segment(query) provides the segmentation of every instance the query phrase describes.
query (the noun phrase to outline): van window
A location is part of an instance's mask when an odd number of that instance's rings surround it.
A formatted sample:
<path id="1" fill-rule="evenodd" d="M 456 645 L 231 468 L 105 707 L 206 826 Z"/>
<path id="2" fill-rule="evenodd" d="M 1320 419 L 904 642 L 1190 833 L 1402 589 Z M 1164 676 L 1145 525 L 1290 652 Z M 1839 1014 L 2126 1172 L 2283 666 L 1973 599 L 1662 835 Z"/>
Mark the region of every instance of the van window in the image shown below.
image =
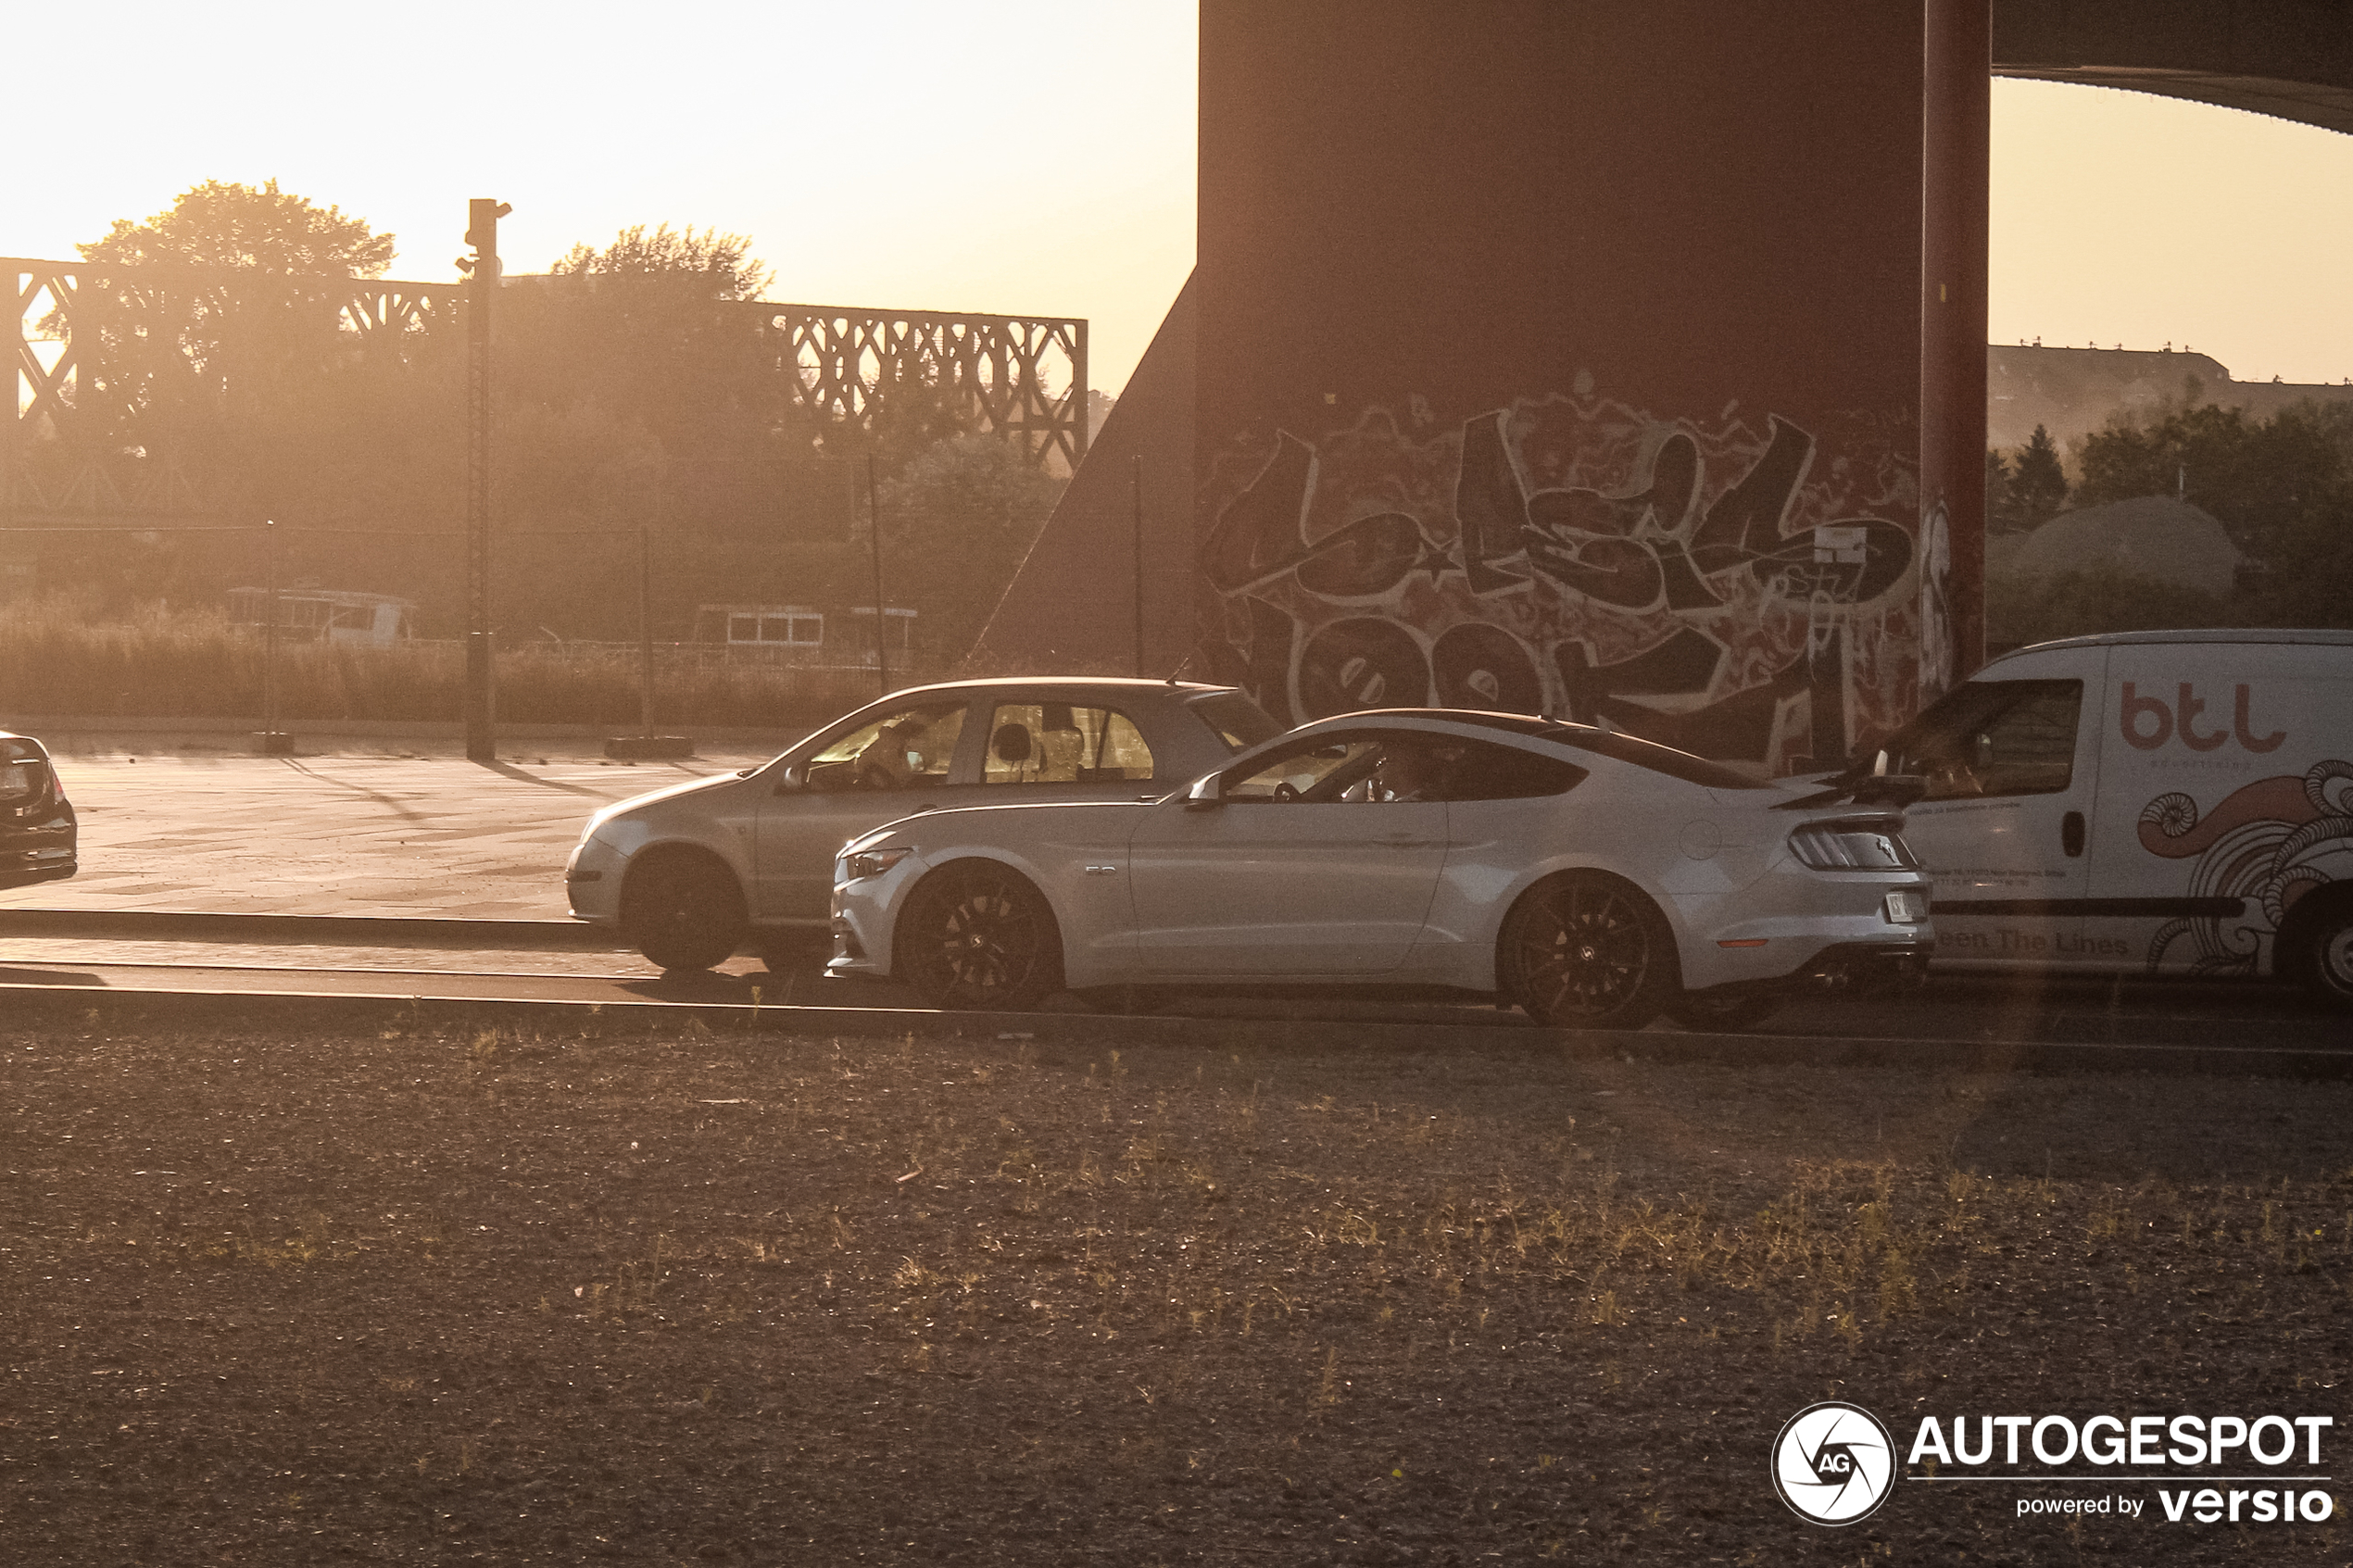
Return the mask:
<path id="1" fill-rule="evenodd" d="M 1924 800 L 2056 793 L 2070 787 L 2083 693 L 2081 680 L 1969 682 L 1951 692 L 1891 738 L 1886 746 L 1892 772 L 1919 775 L 1927 781 Z"/>

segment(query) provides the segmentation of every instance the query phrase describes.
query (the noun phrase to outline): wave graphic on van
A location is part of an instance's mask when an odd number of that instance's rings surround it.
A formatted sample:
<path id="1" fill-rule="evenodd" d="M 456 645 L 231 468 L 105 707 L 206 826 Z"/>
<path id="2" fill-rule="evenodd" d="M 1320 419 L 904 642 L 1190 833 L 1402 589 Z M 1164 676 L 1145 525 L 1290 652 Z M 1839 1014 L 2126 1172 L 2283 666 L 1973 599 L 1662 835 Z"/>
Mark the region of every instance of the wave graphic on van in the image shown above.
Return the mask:
<path id="1" fill-rule="evenodd" d="M 2296 901 L 2321 884 L 2353 879 L 2353 762 L 2330 759 L 2316 763 L 2301 776 L 2283 775 L 2242 786 L 2201 818 L 2196 800 L 2186 793 L 2170 792 L 2151 799 L 2139 813 L 2137 835 L 2145 851 L 2168 859 L 2197 858 L 2189 890 L 2194 897 L 2243 898 L 2259 906 L 2268 925 L 2249 917 L 2193 916 L 2170 920 L 2152 935 L 2146 961 L 2152 972 L 2159 968 L 2171 945 L 2187 936 L 2197 951 L 2190 969 L 2197 974 L 2227 975 L 2254 973 L 2263 937 L 2274 935 Z"/>

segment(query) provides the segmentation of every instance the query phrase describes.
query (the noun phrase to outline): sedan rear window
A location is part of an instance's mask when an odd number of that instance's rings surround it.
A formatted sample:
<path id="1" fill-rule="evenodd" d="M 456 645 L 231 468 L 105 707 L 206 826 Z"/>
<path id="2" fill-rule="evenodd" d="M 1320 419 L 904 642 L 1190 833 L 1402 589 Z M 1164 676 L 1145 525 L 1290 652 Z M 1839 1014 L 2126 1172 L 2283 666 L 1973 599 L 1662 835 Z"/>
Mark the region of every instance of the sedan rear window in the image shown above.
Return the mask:
<path id="1" fill-rule="evenodd" d="M 1126 714 L 1111 709 L 1050 702 L 1000 705 L 993 711 L 983 781 L 989 784 L 1091 783 L 1148 780 L 1154 776 L 1154 758 L 1135 724 Z"/>
<path id="2" fill-rule="evenodd" d="M 1235 753 L 1271 739 L 1283 733 L 1284 728 L 1264 711 L 1254 701 L 1239 692 L 1216 692 L 1189 702 L 1189 709 L 1219 734 L 1230 751 Z"/>

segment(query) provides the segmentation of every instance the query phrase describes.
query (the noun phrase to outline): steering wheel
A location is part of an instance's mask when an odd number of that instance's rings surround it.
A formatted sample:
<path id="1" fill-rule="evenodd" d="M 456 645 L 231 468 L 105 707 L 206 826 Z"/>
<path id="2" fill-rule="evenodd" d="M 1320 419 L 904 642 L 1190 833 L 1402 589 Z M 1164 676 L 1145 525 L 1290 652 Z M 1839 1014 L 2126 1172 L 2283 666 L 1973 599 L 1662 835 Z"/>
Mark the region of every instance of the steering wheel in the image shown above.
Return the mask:
<path id="1" fill-rule="evenodd" d="M 1273 792 L 1273 799 L 1278 802 L 1290 802 L 1301 798 L 1301 792 L 1288 781 L 1277 782 Z"/>
<path id="2" fill-rule="evenodd" d="M 899 787 L 897 781 L 885 767 L 877 764 L 862 767 L 857 776 L 857 785 L 861 790 L 875 791 L 889 791 Z"/>

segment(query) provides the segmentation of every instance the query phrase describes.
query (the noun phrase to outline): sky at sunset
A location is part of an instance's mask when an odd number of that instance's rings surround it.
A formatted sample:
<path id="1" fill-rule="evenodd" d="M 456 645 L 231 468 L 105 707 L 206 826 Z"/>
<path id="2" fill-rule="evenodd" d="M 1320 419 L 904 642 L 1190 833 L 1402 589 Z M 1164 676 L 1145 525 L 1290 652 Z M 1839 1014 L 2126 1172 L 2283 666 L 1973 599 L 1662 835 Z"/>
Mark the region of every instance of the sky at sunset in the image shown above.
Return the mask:
<path id="1" fill-rule="evenodd" d="M 120 217 L 146 218 L 206 178 L 282 184 L 398 236 L 397 278 L 449 279 L 472 194 L 512 202 L 502 245 L 510 271 L 540 270 L 578 240 L 602 245 L 623 225 L 665 221 L 747 233 L 777 275 L 769 297 L 788 301 L 1090 318 L 1095 385 L 1120 387 L 1192 263 L 1195 47 L 1192 1 L 671 5 L 652 28 L 642 6 L 487 4 L 446 13 L 240 3 L 212 7 L 137 4 L 55 9 L 47 47 L 91 50 L 104 79 L 18 56 L 10 85 L 19 151 L 0 215 L 0 253 L 66 257 Z M 1994 83 L 1991 335 L 1995 342 L 2196 346 L 2247 380 L 2337 381 L 2353 374 L 2353 137 L 2132 94 L 2037 82 Z"/>

